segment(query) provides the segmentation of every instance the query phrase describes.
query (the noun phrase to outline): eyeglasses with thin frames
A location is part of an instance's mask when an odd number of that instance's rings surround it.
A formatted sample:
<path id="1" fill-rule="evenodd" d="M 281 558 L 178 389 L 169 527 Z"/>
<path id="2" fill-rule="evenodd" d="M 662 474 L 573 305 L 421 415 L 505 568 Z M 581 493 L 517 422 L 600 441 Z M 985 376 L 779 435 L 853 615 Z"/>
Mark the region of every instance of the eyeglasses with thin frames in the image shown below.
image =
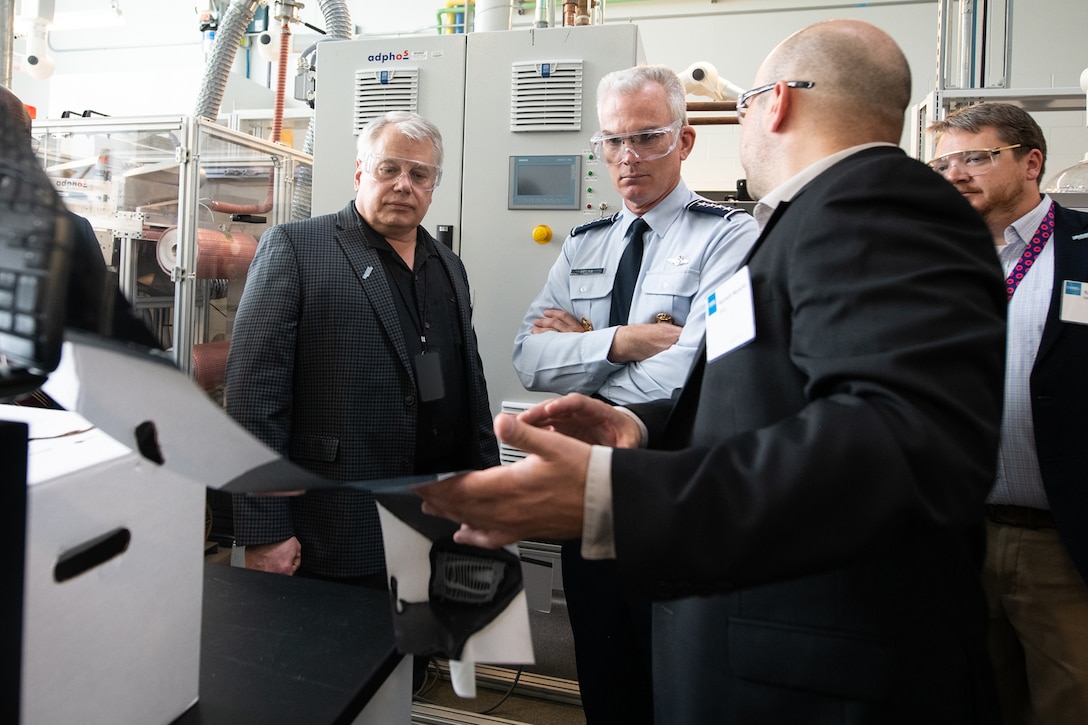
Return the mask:
<path id="1" fill-rule="evenodd" d="M 965 174 L 972 176 L 978 176 L 989 172 L 997 164 L 997 157 L 1001 152 L 1018 148 L 1023 145 L 1018 143 L 999 147 L 963 150 L 942 155 L 927 162 L 928 166 L 940 175 L 947 177 L 954 168 L 958 168 Z"/>
<path id="2" fill-rule="evenodd" d="M 741 94 L 738 98 L 736 106 L 736 110 L 739 121 L 742 121 L 750 105 L 752 99 L 757 96 L 773 89 L 777 85 L 777 81 L 751 89 Z M 815 81 L 786 81 L 785 85 L 790 88 L 807 89 L 812 89 L 815 85 Z"/>

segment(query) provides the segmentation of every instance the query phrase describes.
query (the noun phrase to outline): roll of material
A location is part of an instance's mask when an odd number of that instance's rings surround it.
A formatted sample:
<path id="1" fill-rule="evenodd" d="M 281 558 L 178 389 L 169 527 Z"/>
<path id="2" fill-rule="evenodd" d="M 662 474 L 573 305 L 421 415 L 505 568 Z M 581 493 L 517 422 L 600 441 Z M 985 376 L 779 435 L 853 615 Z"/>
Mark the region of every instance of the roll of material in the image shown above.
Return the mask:
<path id="1" fill-rule="evenodd" d="M 193 345 L 192 353 L 194 381 L 205 391 L 211 391 L 223 383 L 225 378 L 225 371 L 230 344 L 229 340 L 223 340 Z"/>
<path id="2" fill-rule="evenodd" d="M 473 31 L 498 31 L 511 29 L 514 4 L 509 0 L 476 0 L 473 21 Z"/>
<path id="3" fill-rule="evenodd" d="M 197 252 L 195 277 L 201 279 L 238 279 L 245 276 L 254 256 L 258 241 L 254 236 L 242 233 L 226 232 L 215 229 L 197 228 Z M 171 227 L 164 231 L 158 242 L 157 255 L 160 267 L 168 274 L 172 274 L 176 265 L 179 241 L 177 227 Z"/>

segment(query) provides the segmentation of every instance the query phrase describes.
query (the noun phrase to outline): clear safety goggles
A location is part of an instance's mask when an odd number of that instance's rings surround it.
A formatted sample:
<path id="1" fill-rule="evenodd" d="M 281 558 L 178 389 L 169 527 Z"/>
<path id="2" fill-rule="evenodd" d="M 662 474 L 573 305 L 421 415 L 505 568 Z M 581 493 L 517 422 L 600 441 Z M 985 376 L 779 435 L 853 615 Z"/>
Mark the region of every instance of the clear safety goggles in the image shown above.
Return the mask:
<path id="1" fill-rule="evenodd" d="M 947 177 L 954 168 L 958 168 L 964 173 L 970 176 L 978 176 L 989 172 L 994 166 L 998 155 L 1003 151 L 1021 147 L 1021 143 L 994 148 L 966 150 L 945 154 L 929 161 L 928 166 L 939 174 Z"/>
<path id="2" fill-rule="evenodd" d="M 424 191 L 431 191 L 439 185 L 442 174 L 442 167 L 414 160 L 388 156 L 378 156 L 374 154 L 368 154 L 364 162 L 364 169 L 366 173 L 379 182 L 394 182 L 403 176 L 407 178 L 414 188 Z"/>
<path id="3" fill-rule="evenodd" d="M 619 164 L 623 161 L 627 153 L 631 153 L 635 161 L 649 161 L 664 157 L 673 151 L 677 145 L 683 121 L 678 119 L 667 126 L 633 133 L 601 135 L 595 135 L 590 140 L 592 149 L 595 155 L 611 165 Z"/>

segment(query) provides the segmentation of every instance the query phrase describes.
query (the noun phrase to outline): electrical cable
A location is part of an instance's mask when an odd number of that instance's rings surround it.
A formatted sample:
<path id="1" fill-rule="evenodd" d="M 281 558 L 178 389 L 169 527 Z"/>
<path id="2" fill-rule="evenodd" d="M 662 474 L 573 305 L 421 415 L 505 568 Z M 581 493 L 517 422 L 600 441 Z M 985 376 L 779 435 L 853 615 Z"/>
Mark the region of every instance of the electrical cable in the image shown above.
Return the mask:
<path id="1" fill-rule="evenodd" d="M 490 714 L 505 702 L 513 692 L 519 681 L 523 670 L 523 666 L 519 666 L 514 679 L 506 692 L 496 704 L 489 708 L 481 711 L 477 711 L 477 714 Z"/>
<path id="2" fill-rule="evenodd" d="M 435 681 L 427 685 L 426 675 L 420 687 L 413 695 L 413 700 L 425 704 L 437 704 L 437 703 L 423 696 L 442 679 L 437 663 L 433 659 L 428 662 L 427 674 L 431 669 L 431 665 L 434 665 L 435 675 Z M 520 681 L 520 677 L 523 671 L 523 666 L 519 666 L 512 682 L 500 699 L 493 705 L 483 710 L 465 710 L 473 714 L 488 715 L 492 713 L 502 705 L 511 695 Z"/>

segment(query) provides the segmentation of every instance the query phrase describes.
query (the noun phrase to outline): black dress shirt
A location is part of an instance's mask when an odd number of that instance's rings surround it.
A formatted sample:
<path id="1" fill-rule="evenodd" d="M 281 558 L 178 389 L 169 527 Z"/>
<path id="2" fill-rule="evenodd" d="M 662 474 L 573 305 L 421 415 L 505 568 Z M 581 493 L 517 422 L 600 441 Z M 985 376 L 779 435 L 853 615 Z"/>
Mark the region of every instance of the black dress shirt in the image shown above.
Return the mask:
<path id="1" fill-rule="evenodd" d="M 384 238 L 374 234 L 374 248 L 380 251 L 385 273 L 392 289 L 393 297 L 410 358 L 415 360 L 420 353 L 440 356 L 444 396 L 426 403 L 417 394 L 418 413 L 415 461 L 415 473 L 438 473 L 472 467 L 467 380 L 465 376 L 464 345 L 461 335 L 455 294 L 445 269 L 425 234 L 418 233 L 413 266 L 411 270 L 400 256 Z"/>

